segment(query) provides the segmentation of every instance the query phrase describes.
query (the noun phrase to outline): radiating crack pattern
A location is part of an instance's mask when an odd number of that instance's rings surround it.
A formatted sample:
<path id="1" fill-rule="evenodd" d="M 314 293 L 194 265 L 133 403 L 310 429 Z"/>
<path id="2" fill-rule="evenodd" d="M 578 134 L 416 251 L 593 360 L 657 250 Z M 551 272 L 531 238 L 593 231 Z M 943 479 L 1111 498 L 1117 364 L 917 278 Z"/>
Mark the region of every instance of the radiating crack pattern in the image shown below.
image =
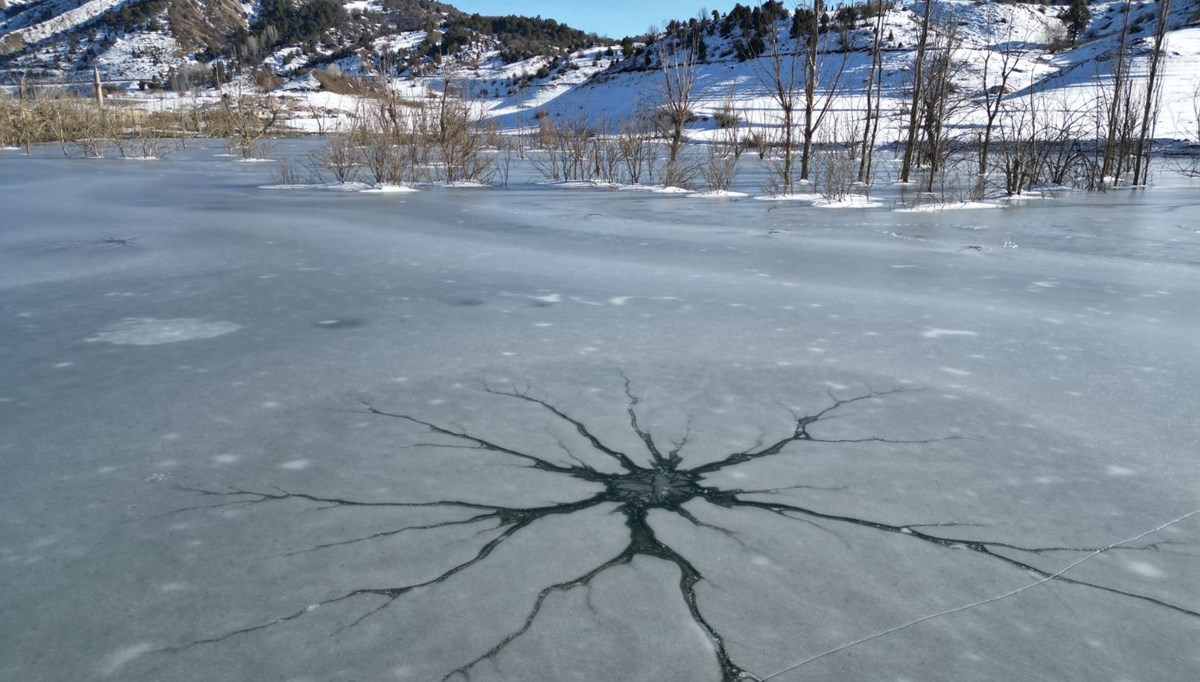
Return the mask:
<path id="1" fill-rule="evenodd" d="M 464 518 L 402 527 L 317 545 L 288 553 L 292 555 L 454 526 L 479 526 L 482 543 L 470 557 L 426 580 L 406 584 L 357 587 L 265 622 L 159 650 L 166 653 L 216 643 L 302 618 L 321 606 L 362 598 L 373 598 L 376 602 L 342 629 L 351 629 L 416 590 L 449 582 L 460 573 L 482 564 L 503 544 L 539 520 L 571 514 L 603 505 L 614 505 L 623 519 L 629 537 L 623 549 L 578 576 L 541 588 L 514 630 L 498 638 L 491 647 L 444 674 L 443 680 L 468 679 L 476 666 L 497 656 L 532 628 L 549 596 L 590 585 L 600 574 L 641 557 L 660 560 L 678 570 L 678 593 L 691 618 L 710 642 L 722 682 L 762 679 L 734 660 L 727 647 L 727 638 L 705 614 L 695 588 L 706 578 L 693 562 L 657 536 L 647 518 L 652 511 L 674 513 L 695 526 L 713 530 L 741 543 L 735 532 L 700 520 L 683 505 L 696 500 L 718 508 L 756 511 L 816 525 L 844 525 L 904 536 L 912 541 L 972 553 L 1044 579 L 1107 592 L 1197 618 L 1200 612 L 1150 596 L 1067 576 L 1013 557 L 1011 553 L 1042 555 L 1053 553 L 1097 553 L 1113 550 L 1158 550 L 1163 543 L 1101 547 L 1039 547 L 943 534 L 933 529 L 974 525 L 969 523 L 901 524 L 826 512 L 805 506 L 749 497 L 808 487 L 799 485 L 771 490 L 746 490 L 706 484 L 705 477 L 746 463 L 777 456 L 806 443 L 843 444 L 877 443 L 914 446 L 955 439 L 900 440 L 874 436 L 855 438 L 823 438 L 812 429 L 857 402 L 882 400 L 906 390 L 871 392 L 844 399 L 830 393 L 828 406 L 812 414 L 792 413 L 787 435 L 770 443 L 762 442 L 710 462 L 687 467 L 681 454 L 689 435 L 665 450 L 638 419 L 639 399 L 627 377 L 624 382 L 628 426 L 646 451 L 632 455 L 611 446 L 580 419 L 523 389 L 501 390 L 486 386 L 484 390 L 498 398 L 528 402 L 575 431 L 610 467 L 599 469 L 568 453 L 569 464 L 553 457 L 508 447 L 482 434 L 362 403 L 369 415 L 400 421 L 443 437 L 448 442 L 419 445 L 473 449 L 517 462 L 529 468 L 598 485 L 599 491 L 576 501 L 514 508 L 455 499 L 426 502 L 367 501 L 274 489 L 265 490 L 184 488 L 193 493 L 215 499 L 215 504 L 192 506 L 178 511 L 240 507 L 287 501 L 306 503 L 325 508 L 455 508 L 467 514 Z"/>

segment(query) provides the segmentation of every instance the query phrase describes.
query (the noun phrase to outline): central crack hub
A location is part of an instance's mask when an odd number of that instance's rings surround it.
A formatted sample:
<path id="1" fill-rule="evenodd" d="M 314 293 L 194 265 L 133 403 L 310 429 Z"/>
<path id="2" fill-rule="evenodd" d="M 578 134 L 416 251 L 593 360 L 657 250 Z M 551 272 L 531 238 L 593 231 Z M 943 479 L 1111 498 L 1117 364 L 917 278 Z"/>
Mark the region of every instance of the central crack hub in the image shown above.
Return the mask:
<path id="1" fill-rule="evenodd" d="M 693 473 L 668 470 L 650 470 L 636 472 L 615 477 L 608 484 L 608 492 L 614 500 L 641 506 L 653 506 L 670 507 L 679 505 L 703 493 Z"/>

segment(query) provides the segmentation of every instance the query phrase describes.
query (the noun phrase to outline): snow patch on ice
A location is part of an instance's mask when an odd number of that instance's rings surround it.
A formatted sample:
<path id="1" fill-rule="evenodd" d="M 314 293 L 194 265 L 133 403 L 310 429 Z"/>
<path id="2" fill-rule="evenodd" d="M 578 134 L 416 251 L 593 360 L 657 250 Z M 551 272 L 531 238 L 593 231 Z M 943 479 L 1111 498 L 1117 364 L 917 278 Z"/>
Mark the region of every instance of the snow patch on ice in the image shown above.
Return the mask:
<path id="1" fill-rule="evenodd" d="M 977 332 L 965 330 L 956 330 L 935 328 L 931 328 L 921 334 L 926 338 L 935 339 L 944 336 L 978 336 Z"/>
<path id="2" fill-rule="evenodd" d="M 792 193 L 790 194 L 781 194 L 763 195 L 754 197 L 755 200 L 762 201 L 792 202 L 796 201 L 803 202 L 815 202 L 821 199 L 819 195 L 811 193 Z"/>
<path id="3" fill-rule="evenodd" d="M 419 190 L 406 186 L 392 185 L 384 184 L 362 190 L 363 193 L 411 193 L 418 192 Z"/>
<path id="4" fill-rule="evenodd" d="M 95 336 L 85 339 L 86 342 L 104 342 L 119 345 L 155 345 L 212 338 L 240 330 L 241 326 L 230 322 L 218 321 L 208 321 L 185 318 L 163 320 L 151 318 L 124 318 L 123 320 L 108 327 Z"/>
<path id="5" fill-rule="evenodd" d="M 1165 576 L 1165 573 L 1160 569 L 1146 562 L 1140 561 L 1131 561 L 1127 563 L 1129 571 L 1141 576 L 1152 578 L 1160 578 Z"/>
<path id="6" fill-rule="evenodd" d="M 819 199 L 813 202 L 813 206 L 821 208 L 874 208 L 882 206 L 881 202 L 872 200 L 868 197 L 860 195 L 852 195 L 839 199 Z"/>
<path id="7" fill-rule="evenodd" d="M 105 658 L 101 666 L 101 674 L 105 676 L 109 676 L 115 673 L 122 667 L 137 658 L 153 649 L 153 645 L 144 642 L 122 648 Z"/>
<path id="8" fill-rule="evenodd" d="M 916 213 L 937 212 L 957 210 L 993 209 L 1004 208 L 999 204 L 980 202 L 950 202 L 948 203 L 931 203 L 899 208 L 895 209 L 895 212 L 912 212 Z"/>

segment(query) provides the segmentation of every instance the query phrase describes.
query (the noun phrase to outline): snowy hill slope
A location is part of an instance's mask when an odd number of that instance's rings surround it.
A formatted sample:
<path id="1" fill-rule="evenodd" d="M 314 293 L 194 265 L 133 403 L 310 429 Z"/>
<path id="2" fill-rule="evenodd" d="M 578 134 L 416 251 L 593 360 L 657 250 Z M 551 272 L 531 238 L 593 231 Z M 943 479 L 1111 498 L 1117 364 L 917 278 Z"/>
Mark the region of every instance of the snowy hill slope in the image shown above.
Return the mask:
<path id="1" fill-rule="evenodd" d="M 1124 2 L 1095 3 L 1091 22 L 1074 47 L 1065 46 L 1065 25 L 1059 18 L 1061 8 L 1034 4 L 981 2 L 974 0 L 935 0 L 934 16 L 940 31 L 954 33 L 955 84 L 976 106 L 960 113 L 959 125 L 975 125 L 981 116 L 985 73 L 993 84 L 1001 61 L 1011 59 L 1010 99 L 1033 98 L 1044 108 L 1079 110 L 1090 106 L 1110 80 Z M 511 125 L 537 114 L 529 109 L 545 109 L 549 115 L 566 118 L 584 116 L 596 125 L 627 117 L 639 107 L 653 106 L 662 81 L 661 71 L 636 56 L 545 103 L 533 98 L 493 110 Z M 709 55 L 723 55 L 696 66 L 695 113 L 703 120 L 732 104 L 749 126 L 766 125 L 778 120 L 778 107 L 769 95 L 764 58 L 743 60 L 729 53 L 737 35 L 726 37 L 707 35 Z M 1198 140 L 1196 105 L 1200 88 L 1200 24 L 1196 23 L 1197 4 L 1176 0 L 1169 24 L 1162 105 L 1157 134 L 1161 138 Z M 821 82 L 829 85 L 842 70 L 830 116 L 854 117 L 861 109 L 870 62 L 868 22 L 861 22 L 849 33 L 847 46 L 832 32 L 825 34 L 823 48 L 827 50 Z M 892 111 L 904 110 L 919 25 L 919 2 L 901 4 L 886 14 L 884 25 L 883 93 Z M 1155 26 L 1153 1 L 1128 3 L 1137 30 L 1129 32 L 1134 57 L 1131 77 L 1144 79 L 1149 45 Z M 797 49 L 784 21 L 778 26 L 780 50 L 786 55 Z M 694 125 L 693 138 L 704 139 L 716 125 L 702 120 Z M 896 131 L 885 124 L 881 140 Z"/>
<path id="2" fill-rule="evenodd" d="M 272 40 L 261 18 L 275 0 L 10 0 L 0 14 L 0 71 L 41 73 L 69 78 L 96 65 L 107 80 L 164 82 L 184 65 L 207 66 L 214 60 L 247 59 L 262 82 L 301 92 L 323 87 L 309 72 L 315 68 L 363 78 L 389 69 L 399 87 L 416 94 L 441 87 L 448 79 L 459 92 L 479 101 L 502 127 L 525 126 L 536 117 L 584 118 L 598 127 L 654 106 L 663 77 L 653 56 L 656 45 L 620 47 L 570 36 L 564 42 L 527 46 L 513 25 L 496 27 L 445 4 L 421 0 L 278 0 L 302 8 L 312 3 L 335 3 L 335 16 L 324 29 L 305 39 Z M 1012 72 L 1004 90 L 1014 103 L 1024 100 L 1045 110 L 1080 112 L 1094 106 L 1110 80 L 1121 27 L 1128 24 L 1132 79 L 1144 79 L 1149 45 L 1157 25 L 1153 0 L 1101 0 L 1091 4 L 1091 20 L 1072 46 L 1067 38 L 1062 6 L 965 0 L 933 0 L 934 35 L 952 39 L 955 89 L 967 100 L 950 124 L 963 127 L 979 125 L 986 89 L 996 83 L 996 65 L 1007 62 Z M 698 120 L 689 124 L 689 137 L 702 140 L 713 135 L 715 113 L 732 106 L 745 126 L 760 127 L 776 124 L 780 113 L 764 82 L 765 59 L 748 57 L 747 8 L 740 24 L 719 13 L 701 23 L 705 54 L 696 67 L 694 102 Z M 1200 80 L 1200 1 L 1172 0 L 1157 136 L 1197 141 Z M 831 85 L 840 71 L 830 115 L 841 122 L 856 118 L 863 107 L 874 20 L 862 12 L 839 34 L 843 10 L 829 12 L 830 30 L 823 32 L 823 88 Z M 885 12 L 883 23 L 882 93 L 886 102 L 881 140 L 894 139 L 907 96 L 923 1 L 898 2 Z M 784 55 L 798 50 L 783 4 L 770 3 L 754 10 L 775 8 L 771 25 Z M 543 33 L 561 26 L 550 20 L 533 28 Z"/>
<path id="3" fill-rule="evenodd" d="M 540 56 L 554 57 L 608 42 L 550 19 L 518 17 L 484 17 L 466 14 L 447 4 L 424 0 L 14 0 L 0 0 L 0 70 L 49 78 L 73 78 L 98 66 L 108 80 L 146 79 L 165 84 L 170 73 L 187 65 L 210 66 L 217 62 L 257 72 L 259 84 L 352 56 L 374 69 L 386 63 L 396 73 L 415 74 L 429 70 L 444 57 L 461 64 L 471 60 L 473 55 L 493 51 L 509 62 Z M 154 74 L 127 59 L 130 44 L 154 47 Z"/>
<path id="4" fill-rule="evenodd" d="M 28 10 L 16 15 L 13 20 L 0 25 L 8 29 L 0 43 L 0 55 L 9 54 L 56 35 L 68 33 L 111 10 L 125 4 L 128 0 L 89 0 L 79 3 L 64 0 L 60 2 L 49 0 L 45 2 L 32 2 L 24 4 Z M 46 16 L 49 12 L 49 18 L 33 23 L 38 16 Z"/>

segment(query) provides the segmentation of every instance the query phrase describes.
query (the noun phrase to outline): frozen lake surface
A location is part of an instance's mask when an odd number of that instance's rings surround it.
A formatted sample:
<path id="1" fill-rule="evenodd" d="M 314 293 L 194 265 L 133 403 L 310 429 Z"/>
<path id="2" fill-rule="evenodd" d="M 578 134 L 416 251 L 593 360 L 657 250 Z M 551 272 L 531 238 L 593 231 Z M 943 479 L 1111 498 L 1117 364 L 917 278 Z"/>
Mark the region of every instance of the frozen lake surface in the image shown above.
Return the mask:
<path id="1" fill-rule="evenodd" d="M 268 190 L 270 169 L 195 150 L 155 163 L 30 158 L 0 151 L 0 678 L 8 680 L 550 680 L 1200 680 L 1200 193 L 1183 186 L 1032 201 L 1000 210 L 907 213 L 526 186 L 387 194 Z"/>

